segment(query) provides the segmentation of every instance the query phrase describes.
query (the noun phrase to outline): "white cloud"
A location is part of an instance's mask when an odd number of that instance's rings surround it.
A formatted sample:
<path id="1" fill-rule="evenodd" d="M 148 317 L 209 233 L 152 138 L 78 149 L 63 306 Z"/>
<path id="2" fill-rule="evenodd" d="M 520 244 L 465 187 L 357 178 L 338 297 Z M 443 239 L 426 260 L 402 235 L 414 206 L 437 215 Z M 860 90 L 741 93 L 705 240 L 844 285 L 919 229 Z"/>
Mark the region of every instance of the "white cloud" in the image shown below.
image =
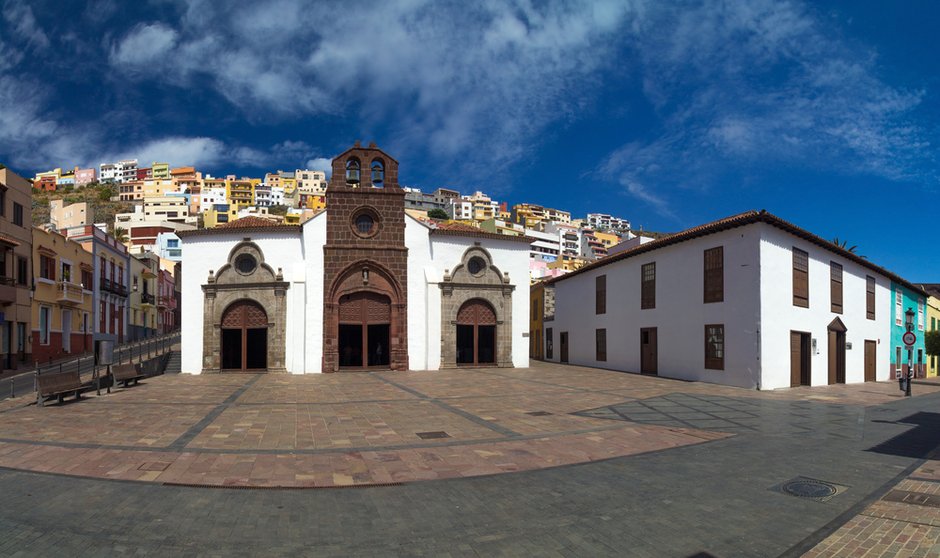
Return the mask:
<path id="1" fill-rule="evenodd" d="M 761 0 L 743 3 L 705 0 L 695 5 L 662 5 L 643 14 L 638 33 L 629 39 L 642 65 L 644 90 L 663 121 L 660 135 L 645 141 L 633 142 L 609 154 L 599 166 L 602 176 L 620 181 L 637 198 L 659 208 L 660 204 L 648 197 L 648 190 L 631 190 L 631 184 L 656 184 L 662 192 L 679 187 L 707 187 L 729 168 L 768 167 L 777 164 L 849 174 L 872 174 L 894 180 L 925 179 L 936 183 L 936 175 L 924 176 L 923 167 L 934 167 L 926 131 L 917 125 L 913 114 L 924 97 L 924 92 L 896 87 L 881 79 L 872 50 L 848 43 L 820 23 L 813 12 L 798 3 Z"/>
<path id="2" fill-rule="evenodd" d="M 332 159 L 328 158 L 318 157 L 307 161 L 304 168 L 308 170 L 319 170 L 325 172 L 328 180 L 331 178 L 332 172 Z"/>
<path id="3" fill-rule="evenodd" d="M 112 49 L 110 58 L 112 63 L 127 68 L 150 65 L 156 62 L 167 63 L 166 56 L 177 44 L 178 32 L 160 23 L 155 23 L 148 25 L 139 25 L 133 28 L 116 47 Z"/>
<path id="4" fill-rule="evenodd" d="M 50 42 L 44 31 L 38 24 L 36 20 L 31 7 L 15 0 L 9 0 L 4 4 L 2 12 L 4 19 L 11 25 L 17 36 L 28 44 L 40 49 L 44 49 L 49 47 Z"/>

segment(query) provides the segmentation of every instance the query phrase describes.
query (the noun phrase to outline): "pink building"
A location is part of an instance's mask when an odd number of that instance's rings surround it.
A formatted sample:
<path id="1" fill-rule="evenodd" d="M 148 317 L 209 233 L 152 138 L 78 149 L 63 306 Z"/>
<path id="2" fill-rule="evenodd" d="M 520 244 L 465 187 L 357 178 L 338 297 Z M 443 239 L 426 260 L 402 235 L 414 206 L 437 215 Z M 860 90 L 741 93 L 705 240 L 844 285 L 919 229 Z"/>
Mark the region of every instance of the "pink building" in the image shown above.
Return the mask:
<path id="1" fill-rule="evenodd" d="M 94 168 L 82 169 L 76 168 L 74 172 L 76 186 L 84 186 L 90 183 L 97 181 L 97 170 Z"/>
<path id="2" fill-rule="evenodd" d="M 174 276 L 167 270 L 161 269 L 158 275 L 157 296 L 156 298 L 159 323 L 158 326 L 160 333 L 168 333 L 178 329 L 178 325 L 175 320 L 176 311 L 175 280 Z"/>

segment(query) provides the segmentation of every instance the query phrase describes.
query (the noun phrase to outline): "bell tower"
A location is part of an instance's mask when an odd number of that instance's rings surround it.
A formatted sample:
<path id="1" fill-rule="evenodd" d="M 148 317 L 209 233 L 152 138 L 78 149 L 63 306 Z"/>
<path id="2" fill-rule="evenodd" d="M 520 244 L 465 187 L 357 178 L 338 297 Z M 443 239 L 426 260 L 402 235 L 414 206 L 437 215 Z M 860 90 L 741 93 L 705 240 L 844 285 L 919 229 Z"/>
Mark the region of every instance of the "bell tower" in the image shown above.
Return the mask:
<path id="1" fill-rule="evenodd" d="M 407 331 L 407 250 L 404 239 L 404 192 L 398 184 L 398 162 L 372 143 L 366 148 L 357 143 L 332 160 L 332 179 L 326 191 L 327 219 L 326 243 L 324 247 L 324 293 L 323 372 L 363 369 L 408 370 Z"/>

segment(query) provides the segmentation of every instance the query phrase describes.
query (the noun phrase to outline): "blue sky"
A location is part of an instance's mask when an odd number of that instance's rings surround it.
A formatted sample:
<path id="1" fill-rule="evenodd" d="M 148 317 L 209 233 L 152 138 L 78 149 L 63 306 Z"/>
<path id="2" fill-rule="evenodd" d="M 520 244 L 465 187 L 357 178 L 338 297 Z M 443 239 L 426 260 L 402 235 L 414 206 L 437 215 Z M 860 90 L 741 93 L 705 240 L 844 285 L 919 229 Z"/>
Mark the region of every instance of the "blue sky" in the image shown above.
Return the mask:
<path id="1" fill-rule="evenodd" d="M 209 173 L 259 176 L 268 170 L 318 166 L 359 139 L 376 142 L 401 162 L 401 182 L 430 191 L 439 186 L 483 190 L 508 203 L 527 201 L 569 210 L 576 216 L 597 210 L 623 216 L 651 231 L 676 231 L 745 210 L 764 208 L 826 238 L 843 238 L 874 262 L 917 282 L 940 282 L 940 260 L 934 234 L 940 199 L 937 146 L 940 129 L 940 47 L 935 35 L 940 25 L 940 3 L 910 0 L 902 3 L 745 1 L 477 2 L 405 0 L 399 2 L 191 1 L 91 2 L 0 0 L 0 161 L 26 175 L 55 166 L 87 165 L 125 157 L 195 165 Z"/>

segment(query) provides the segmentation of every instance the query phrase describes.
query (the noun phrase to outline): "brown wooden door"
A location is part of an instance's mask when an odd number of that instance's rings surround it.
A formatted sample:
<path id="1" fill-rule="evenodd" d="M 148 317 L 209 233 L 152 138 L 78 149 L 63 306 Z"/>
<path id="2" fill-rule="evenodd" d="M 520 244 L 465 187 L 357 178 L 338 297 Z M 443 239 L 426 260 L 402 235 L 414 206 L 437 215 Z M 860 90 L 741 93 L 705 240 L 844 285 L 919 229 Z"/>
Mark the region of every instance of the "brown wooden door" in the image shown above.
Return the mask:
<path id="1" fill-rule="evenodd" d="M 876 381 L 877 342 L 872 340 L 865 340 L 864 345 L 864 382 Z"/>
<path id="2" fill-rule="evenodd" d="M 657 328 L 641 328 L 640 332 L 641 336 L 641 374 L 658 375 L 658 358 L 657 335 Z"/>
<path id="3" fill-rule="evenodd" d="M 810 334 L 804 332 L 790 331 L 790 338 L 791 378 L 791 387 L 796 387 L 802 385 L 811 385 L 811 361 L 810 357 L 811 349 L 811 341 Z"/>
<path id="4" fill-rule="evenodd" d="M 560 362 L 567 363 L 569 359 L 568 352 L 568 332 L 560 332 Z"/>
<path id="5" fill-rule="evenodd" d="M 845 333 L 829 329 L 828 334 L 828 382 L 830 385 L 838 383 L 845 383 Z"/>
<path id="6" fill-rule="evenodd" d="M 802 333 L 791 331 L 790 335 L 791 387 L 796 387 L 801 385 L 802 377 L 803 353 L 802 352 Z"/>
<path id="7" fill-rule="evenodd" d="M 463 304 L 458 312 L 456 325 L 457 365 L 489 365 L 496 364 L 496 330 L 497 326 L 495 310 L 485 301 L 481 299 L 473 299 Z"/>
<path id="8" fill-rule="evenodd" d="M 229 370 L 257 370 L 266 368 L 268 319 L 265 310 L 257 303 L 247 300 L 240 300 L 230 305 L 223 314 L 221 322 L 221 368 Z"/>
<path id="9" fill-rule="evenodd" d="M 344 296 L 340 299 L 339 320 L 339 333 L 340 369 L 351 369 L 375 367 L 381 368 L 388 367 L 390 354 L 390 332 L 391 310 L 390 301 L 387 296 L 367 291 L 363 291 Z"/>

